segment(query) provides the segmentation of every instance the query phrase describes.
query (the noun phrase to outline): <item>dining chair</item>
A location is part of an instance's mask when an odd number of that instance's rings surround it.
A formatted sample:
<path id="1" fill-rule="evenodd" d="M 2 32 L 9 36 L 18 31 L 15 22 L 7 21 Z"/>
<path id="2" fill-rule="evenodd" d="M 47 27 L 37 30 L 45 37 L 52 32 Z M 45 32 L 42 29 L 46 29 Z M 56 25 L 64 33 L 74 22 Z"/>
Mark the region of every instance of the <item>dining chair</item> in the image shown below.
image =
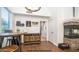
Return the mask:
<path id="1" fill-rule="evenodd" d="M 13 44 L 19 45 L 18 41 L 19 43 L 17 36 L 16 38 L 15 36 L 13 41 L 13 37 L 7 37 L 6 47 L 7 46 L 9 42 L 9 46 Z M 12 33 L 14 31 L 10 30 L 5 30 L 5 33 Z"/>
<path id="2" fill-rule="evenodd" d="M 7 46 L 9 42 L 9 47 L 11 45 L 12 41 L 12 37 L 7 37 L 6 47 Z M 12 33 L 12 30 L 4 30 L 4 33 Z"/>

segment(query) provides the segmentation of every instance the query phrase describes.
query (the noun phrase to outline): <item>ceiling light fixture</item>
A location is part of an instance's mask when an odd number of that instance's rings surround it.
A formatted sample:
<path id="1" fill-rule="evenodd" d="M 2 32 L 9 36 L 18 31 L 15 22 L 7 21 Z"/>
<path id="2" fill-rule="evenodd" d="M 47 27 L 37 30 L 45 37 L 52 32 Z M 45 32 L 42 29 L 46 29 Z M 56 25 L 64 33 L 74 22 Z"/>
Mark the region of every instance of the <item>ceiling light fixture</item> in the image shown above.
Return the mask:
<path id="1" fill-rule="evenodd" d="M 25 8 L 27 11 L 27 13 L 30 13 L 39 11 L 41 8 L 42 7 L 30 7 L 32 8 L 28 7 L 25 7 Z"/>

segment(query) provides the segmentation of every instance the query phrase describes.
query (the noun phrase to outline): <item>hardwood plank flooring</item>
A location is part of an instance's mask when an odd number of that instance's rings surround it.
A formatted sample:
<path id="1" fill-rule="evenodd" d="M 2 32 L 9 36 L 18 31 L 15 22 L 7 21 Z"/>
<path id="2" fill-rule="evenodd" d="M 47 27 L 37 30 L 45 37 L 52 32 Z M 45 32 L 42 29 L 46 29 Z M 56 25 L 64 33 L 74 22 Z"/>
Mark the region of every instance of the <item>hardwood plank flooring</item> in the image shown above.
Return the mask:
<path id="1" fill-rule="evenodd" d="M 74 50 L 70 49 L 65 49 L 62 51 L 67 52 L 79 52 L 79 49 L 72 49 Z"/>
<path id="2" fill-rule="evenodd" d="M 58 48 L 52 43 L 48 41 L 43 41 L 39 44 L 32 44 L 26 45 L 28 44 L 23 44 L 21 45 L 22 51 L 23 52 L 61 52 L 62 50 Z"/>

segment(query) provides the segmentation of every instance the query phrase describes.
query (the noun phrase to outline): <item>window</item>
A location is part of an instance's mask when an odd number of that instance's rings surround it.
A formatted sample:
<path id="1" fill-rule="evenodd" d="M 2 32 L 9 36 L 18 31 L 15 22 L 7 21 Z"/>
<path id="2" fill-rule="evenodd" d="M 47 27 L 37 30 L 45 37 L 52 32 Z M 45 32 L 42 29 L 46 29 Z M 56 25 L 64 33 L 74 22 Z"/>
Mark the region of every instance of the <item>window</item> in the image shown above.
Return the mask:
<path id="1" fill-rule="evenodd" d="M 10 28 L 10 15 L 11 13 L 6 9 L 8 8 L 1 8 L 1 19 L 2 25 L 1 23 L 2 28 L 2 32 L 4 32 L 4 30 L 6 30 Z"/>

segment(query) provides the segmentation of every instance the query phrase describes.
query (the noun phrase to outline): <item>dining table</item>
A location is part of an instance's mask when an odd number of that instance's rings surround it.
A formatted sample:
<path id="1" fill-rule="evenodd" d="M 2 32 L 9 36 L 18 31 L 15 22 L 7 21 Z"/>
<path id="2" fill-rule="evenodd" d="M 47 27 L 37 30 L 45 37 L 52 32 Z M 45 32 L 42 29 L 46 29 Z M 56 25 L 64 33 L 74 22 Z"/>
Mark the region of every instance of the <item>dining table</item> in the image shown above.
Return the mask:
<path id="1" fill-rule="evenodd" d="M 4 38 L 8 37 L 12 37 L 12 39 L 13 41 L 15 37 L 18 37 L 18 41 L 19 45 L 18 44 L 20 52 L 22 51 L 21 46 L 21 35 L 23 35 L 27 33 L 25 32 L 14 32 L 12 33 L 0 33 L 0 37 L 4 39 Z"/>

